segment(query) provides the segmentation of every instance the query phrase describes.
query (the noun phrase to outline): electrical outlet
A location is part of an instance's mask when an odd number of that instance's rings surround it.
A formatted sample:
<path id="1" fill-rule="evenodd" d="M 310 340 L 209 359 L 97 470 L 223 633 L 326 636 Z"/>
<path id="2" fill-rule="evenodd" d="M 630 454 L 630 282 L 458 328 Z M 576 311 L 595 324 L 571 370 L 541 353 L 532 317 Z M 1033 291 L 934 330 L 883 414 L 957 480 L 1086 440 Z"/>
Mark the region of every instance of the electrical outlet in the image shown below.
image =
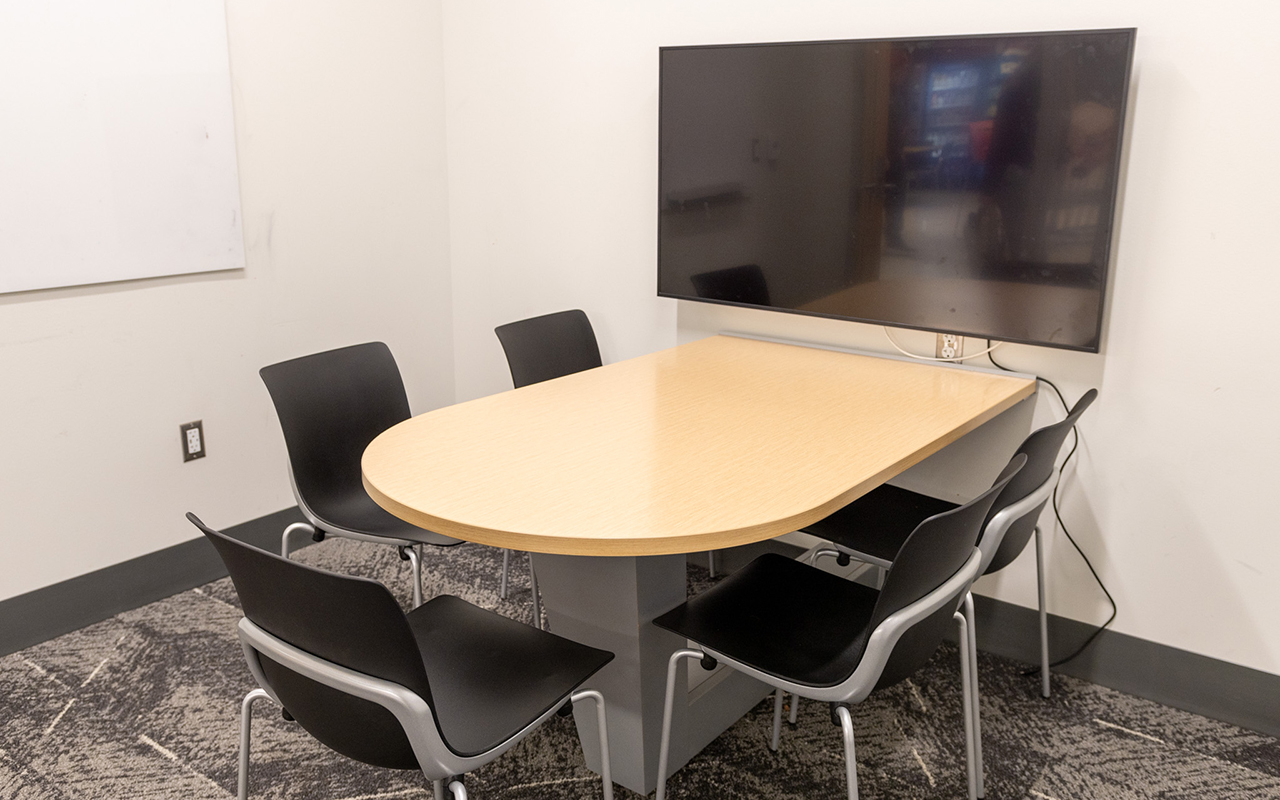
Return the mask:
<path id="1" fill-rule="evenodd" d="M 937 358 L 942 359 L 958 361 L 963 355 L 964 337 L 952 334 L 941 334 L 937 334 L 935 354 Z"/>
<path id="2" fill-rule="evenodd" d="M 202 421 L 198 420 L 180 426 L 183 448 L 183 461 L 185 462 L 204 457 L 206 454 L 203 434 Z"/>

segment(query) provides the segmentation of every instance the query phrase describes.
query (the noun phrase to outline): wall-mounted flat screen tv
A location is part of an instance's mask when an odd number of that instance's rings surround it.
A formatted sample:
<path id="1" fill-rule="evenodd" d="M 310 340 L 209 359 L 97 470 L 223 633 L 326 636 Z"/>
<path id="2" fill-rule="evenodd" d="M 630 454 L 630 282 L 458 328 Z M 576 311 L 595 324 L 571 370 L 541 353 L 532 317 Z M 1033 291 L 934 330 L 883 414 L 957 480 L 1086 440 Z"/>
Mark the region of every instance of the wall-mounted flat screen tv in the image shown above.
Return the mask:
<path id="1" fill-rule="evenodd" d="M 663 296 L 747 306 L 1086 351 L 1097 352 L 1112 244 L 1122 136 L 1135 34 L 1134 29 L 794 43 L 668 47 L 660 50 L 660 123 L 658 293 Z"/>

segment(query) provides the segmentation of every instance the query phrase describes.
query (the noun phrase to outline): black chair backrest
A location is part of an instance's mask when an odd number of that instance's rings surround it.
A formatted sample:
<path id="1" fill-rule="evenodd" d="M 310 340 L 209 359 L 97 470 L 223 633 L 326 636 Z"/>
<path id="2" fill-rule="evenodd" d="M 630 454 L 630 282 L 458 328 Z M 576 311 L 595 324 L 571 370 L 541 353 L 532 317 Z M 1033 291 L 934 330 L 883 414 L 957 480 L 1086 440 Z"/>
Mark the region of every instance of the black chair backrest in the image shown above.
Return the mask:
<path id="1" fill-rule="evenodd" d="M 1027 465 L 1008 485 L 992 508 L 988 519 L 1003 508 L 1024 498 L 1051 477 L 1055 462 L 1067 435 L 1085 410 L 1094 402 L 1098 393 L 1096 389 L 1091 389 L 1080 398 L 1064 420 L 1032 432 L 1015 452 L 1027 455 Z M 1019 556 L 1032 536 L 1045 503 L 1042 503 L 1029 513 L 1021 517 L 1010 526 L 986 572 L 988 574 L 1002 569 Z"/>
<path id="2" fill-rule="evenodd" d="M 873 630 L 892 614 L 923 598 L 951 578 L 973 554 L 983 521 L 997 496 L 1025 466 L 1027 457 L 1016 453 L 990 489 L 962 506 L 923 520 L 902 545 L 886 575 L 868 629 Z M 944 638 L 949 623 L 958 606 L 959 602 L 943 607 L 905 632 L 898 641 L 876 688 L 888 686 L 912 674 L 930 658 Z"/>
<path id="3" fill-rule="evenodd" d="M 512 376 L 514 387 L 518 388 L 601 366 L 602 362 L 594 332 L 589 320 L 583 311 L 574 309 L 513 322 L 494 328 L 504 350 Z"/>
<path id="4" fill-rule="evenodd" d="M 350 496 L 367 497 L 362 484 L 360 462 L 366 446 L 380 433 L 411 416 L 406 393 L 395 359 L 385 343 L 373 342 L 318 353 L 264 367 L 259 371 L 274 403 L 284 436 L 296 489 L 303 501 L 322 519 L 334 521 L 343 520 L 342 506 Z"/>
<path id="5" fill-rule="evenodd" d="M 205 525 L 192 513 L 185 515 L 214 545 L 230 574 L 246 617 L 265 631 L 302 650 L 349 669 L 404 686 L 434 706 L 422 658 L 403 611 L 384 585 L 369 579 L 333 573 L 307 566 L 243 543 Z M 387 709 L 311 680 L 264 656 L 260 660 L 272 689 L 292 716 L 310 733 L 332 749 L 366 763 L 399 768 L 418 767 L 401 726 Z"/>
<path id="6" fill-rule="evenodd" d="M 761 268 L 754 263 L 696 274 L 690 277 L 696 293 L 701 298 L 730 302 L 766 306 L 770 305 L 770 298 L 766 280 Z"/>

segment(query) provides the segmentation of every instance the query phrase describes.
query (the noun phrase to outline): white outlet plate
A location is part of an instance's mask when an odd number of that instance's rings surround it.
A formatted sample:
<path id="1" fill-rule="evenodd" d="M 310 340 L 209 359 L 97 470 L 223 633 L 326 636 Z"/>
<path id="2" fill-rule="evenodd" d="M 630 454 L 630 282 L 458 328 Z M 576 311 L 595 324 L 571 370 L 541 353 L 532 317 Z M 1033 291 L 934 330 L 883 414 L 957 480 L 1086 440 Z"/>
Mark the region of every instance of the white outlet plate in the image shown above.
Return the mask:
<path id="1" fill-rule="evenodd" d="M 194 421 L 180 426 L 183 448 L 183 462 L 205 457 L 206 453 L 204 443 L 202 421 Z"/>
<path id="2" fill-rule="evenodd" d="M 937 334 L 935 353 L 936 358 L 957 361 L 963 356 L 964 342 L 965 337 L 953 334 L 941 334 Z"/>

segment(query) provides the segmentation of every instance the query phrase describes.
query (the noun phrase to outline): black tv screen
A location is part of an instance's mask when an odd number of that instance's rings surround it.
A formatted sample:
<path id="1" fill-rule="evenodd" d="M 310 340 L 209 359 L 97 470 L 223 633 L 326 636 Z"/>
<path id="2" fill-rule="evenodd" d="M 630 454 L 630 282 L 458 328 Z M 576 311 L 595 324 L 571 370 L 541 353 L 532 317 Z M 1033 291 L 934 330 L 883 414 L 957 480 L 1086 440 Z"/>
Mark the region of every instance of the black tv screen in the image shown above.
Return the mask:
<path id="1" fill-rule="evenodd" d="M 662 296 L 725 303 L 1078 350 L 1098 351 L 1111 247 L 1125 109 L 1135 30 L 1123 30 L 661 48 L 658 292 Z"/>

